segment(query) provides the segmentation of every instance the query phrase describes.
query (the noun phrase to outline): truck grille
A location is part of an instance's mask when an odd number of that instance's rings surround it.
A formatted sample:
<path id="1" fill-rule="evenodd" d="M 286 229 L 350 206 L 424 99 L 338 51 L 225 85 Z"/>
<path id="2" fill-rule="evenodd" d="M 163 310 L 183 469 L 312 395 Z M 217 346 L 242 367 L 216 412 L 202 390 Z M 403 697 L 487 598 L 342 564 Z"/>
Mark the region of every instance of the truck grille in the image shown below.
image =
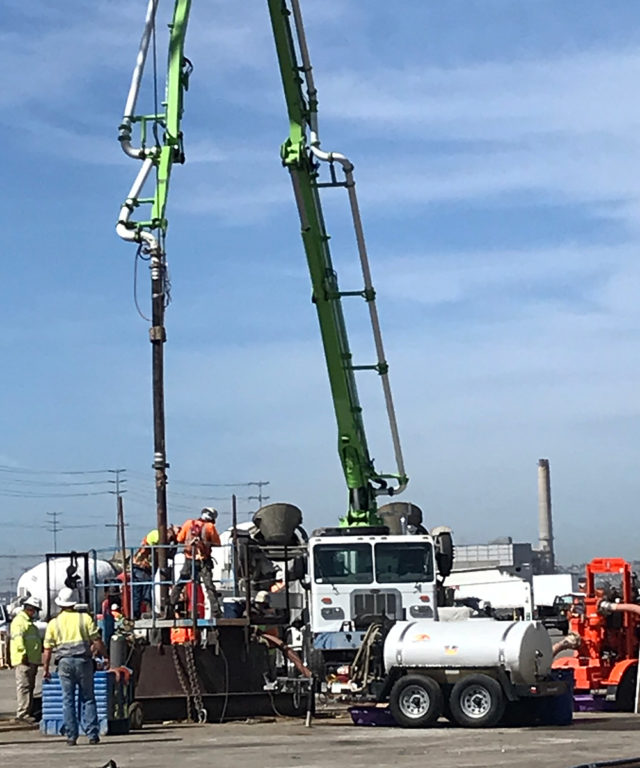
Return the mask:
<path id="1" fill-rule="evenodd" d="M 400 596 L 397 591 L 382 591 L 374 592 L 361 590 L 352 593 L 352 619 L 365 616 L 380 616 L 384 615 L 395 620 L 402 620 L 402 608 Z"/>

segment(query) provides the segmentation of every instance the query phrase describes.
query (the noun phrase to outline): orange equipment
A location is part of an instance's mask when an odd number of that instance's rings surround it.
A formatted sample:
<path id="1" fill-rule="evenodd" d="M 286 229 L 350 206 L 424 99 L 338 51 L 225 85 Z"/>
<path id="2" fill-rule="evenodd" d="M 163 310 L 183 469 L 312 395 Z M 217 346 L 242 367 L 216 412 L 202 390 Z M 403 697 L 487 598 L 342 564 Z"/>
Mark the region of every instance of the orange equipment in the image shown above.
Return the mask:
<path id="1" fill-rule="evenodd" d="M 553 668 L 573 668 L 575 684 L 574 692 L 577 697 L 589 696 L 616 703 L 613 708 L 619 711 L 632 711 L 634 707 L 640 635 L 640 616 L 635 583 L 630 564 L 621 558 L 596 558 L 586 566 L 586 583 L 584 597 L 578 597 L 569 611 L 569 631 L 578 635 L 582 641 L 579 647 L 570 657 L 562 657 L 554 660 Z"/>
<path id="2" fill-rule="evenodd" d="M 189 616 L 193 616 L 193 611 L 194 607 L 198 619 L 204 618 L 205 610 L 204 593 L 199 584 L 195 592 L 196 606 L 193 605 L 194 597 L 194 587 L 193 582 L 188 582 L 184 588 L 186 608 Z M 199 630 L 191 624 L 190 626 L 186 626 L 172 627 L 170 631 L 170 643 L 173 645 L 178 645 L 190 642 L 198 642 L 200 635 Z"/>

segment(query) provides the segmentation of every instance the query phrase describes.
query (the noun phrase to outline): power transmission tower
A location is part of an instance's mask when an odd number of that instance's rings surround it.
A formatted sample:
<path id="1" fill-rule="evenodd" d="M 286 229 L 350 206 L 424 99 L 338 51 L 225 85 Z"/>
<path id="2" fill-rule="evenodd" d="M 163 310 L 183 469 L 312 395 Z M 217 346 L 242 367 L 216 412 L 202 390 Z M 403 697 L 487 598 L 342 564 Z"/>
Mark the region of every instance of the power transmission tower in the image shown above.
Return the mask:
<path id="1" fill-rule="evenodd" d="M 60 513 L 57 511 L 53 511 L 51 512 L 46 512 L 48 529 L 49 532 L 53 534 L 53 551 L 55 555 L 57 552 L 57 534 L 63 529 L 59 523 L 59 519 Z"/>
<path id="2" fill-rule="evenodd" d="M 115 479 L 108 482 L 115 484 L 115 490 L 109 492 L 116 495 L 116 548 L 120 550 L 123 560 L 123 569 L 125 564 L 125 542 L 124 527 L 125 529 L 122 495 L 127 491 L 122 487 L 126 482 L 126 478 L 121 478 L 121 475 L 126 472 L 126 469 L 116 469 L 108 471 L 115 475 Z M 105 527 L 113 527 L 115 526 L 109 525 Z"/>
<path id="3" fill-rule="evenodd" d="M 263 506 L 263 501 L 269 500 L 270 496 L 262 494 L 263 487 L 269 485 L 271 481 L 256 481 L 247 483 L 248 486 L 257 486 L 258 490 L 257 495 L 247 497 L 249 501 L 254 500 L 258 501 L 258 509 Z M 254 513 L 249 512 L 250 515 Z"/>

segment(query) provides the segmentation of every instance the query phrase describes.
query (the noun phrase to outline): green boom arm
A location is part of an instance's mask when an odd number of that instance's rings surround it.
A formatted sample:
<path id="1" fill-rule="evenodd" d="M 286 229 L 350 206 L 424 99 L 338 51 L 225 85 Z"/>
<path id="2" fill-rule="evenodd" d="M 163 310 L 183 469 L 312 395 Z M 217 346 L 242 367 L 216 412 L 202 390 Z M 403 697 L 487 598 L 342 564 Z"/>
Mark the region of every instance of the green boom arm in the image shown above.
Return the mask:
<path id="1" fill-rule="evenodd" d="M 313 301 L 317 310 L 338 430 L 338 450 L 349 492 L 349 510 L 340 523 L 350 527 L 380 525 L 375 498 L 381 494 L 392 495 L 403 490 L 407 483 L 402 457 L 375 304 L 375 292 L 372 286 L 353 177 L 353 166 L 342 154 L 321 152 L 317 131 L 317 102 L 298 0 L 267 0 L 269 9 L 290 124 L 290 134 L 281 149 L 282 164 L 289 170 L 301 222 L 302 236 L 313 288 Z M 365 286 L 363 290 L 340 292 L 329 248 L 329 236 L 325 228 L 320 193 L 322 187 L 347 188 Z M 396 474 L 379 474 L 369 453 L 354 371 L 367 369 L 376 371 L 382 380 L 397 464 Z M 369 308 L 378 360 L 375 365 L 354 365 L 350 349 L 341 300 L 348 296 L 363 297 Z M 328 163 L 330 175 L 327 183 L 320 180 L 319 167 L 322 162 Z M 336 165 L 344 172 L 345 181 L 338 181 Z"/>

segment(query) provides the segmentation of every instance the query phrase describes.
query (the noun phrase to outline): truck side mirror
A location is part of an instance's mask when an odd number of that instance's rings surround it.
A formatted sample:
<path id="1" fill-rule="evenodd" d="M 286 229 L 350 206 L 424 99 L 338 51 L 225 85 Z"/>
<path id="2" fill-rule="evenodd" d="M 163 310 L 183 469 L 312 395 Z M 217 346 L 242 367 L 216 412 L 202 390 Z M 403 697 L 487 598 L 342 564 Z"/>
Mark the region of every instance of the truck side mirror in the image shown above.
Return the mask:
<path id="1" fill-rule="evenodd" d="M 431 535 L 434 541 L 436 563 L 439 574 L 444 578 L 448 577 L 452 570 L 454 558 L 454 547 L 451 529 L 445 526 L 439 526 L 431 530 Z"/>

